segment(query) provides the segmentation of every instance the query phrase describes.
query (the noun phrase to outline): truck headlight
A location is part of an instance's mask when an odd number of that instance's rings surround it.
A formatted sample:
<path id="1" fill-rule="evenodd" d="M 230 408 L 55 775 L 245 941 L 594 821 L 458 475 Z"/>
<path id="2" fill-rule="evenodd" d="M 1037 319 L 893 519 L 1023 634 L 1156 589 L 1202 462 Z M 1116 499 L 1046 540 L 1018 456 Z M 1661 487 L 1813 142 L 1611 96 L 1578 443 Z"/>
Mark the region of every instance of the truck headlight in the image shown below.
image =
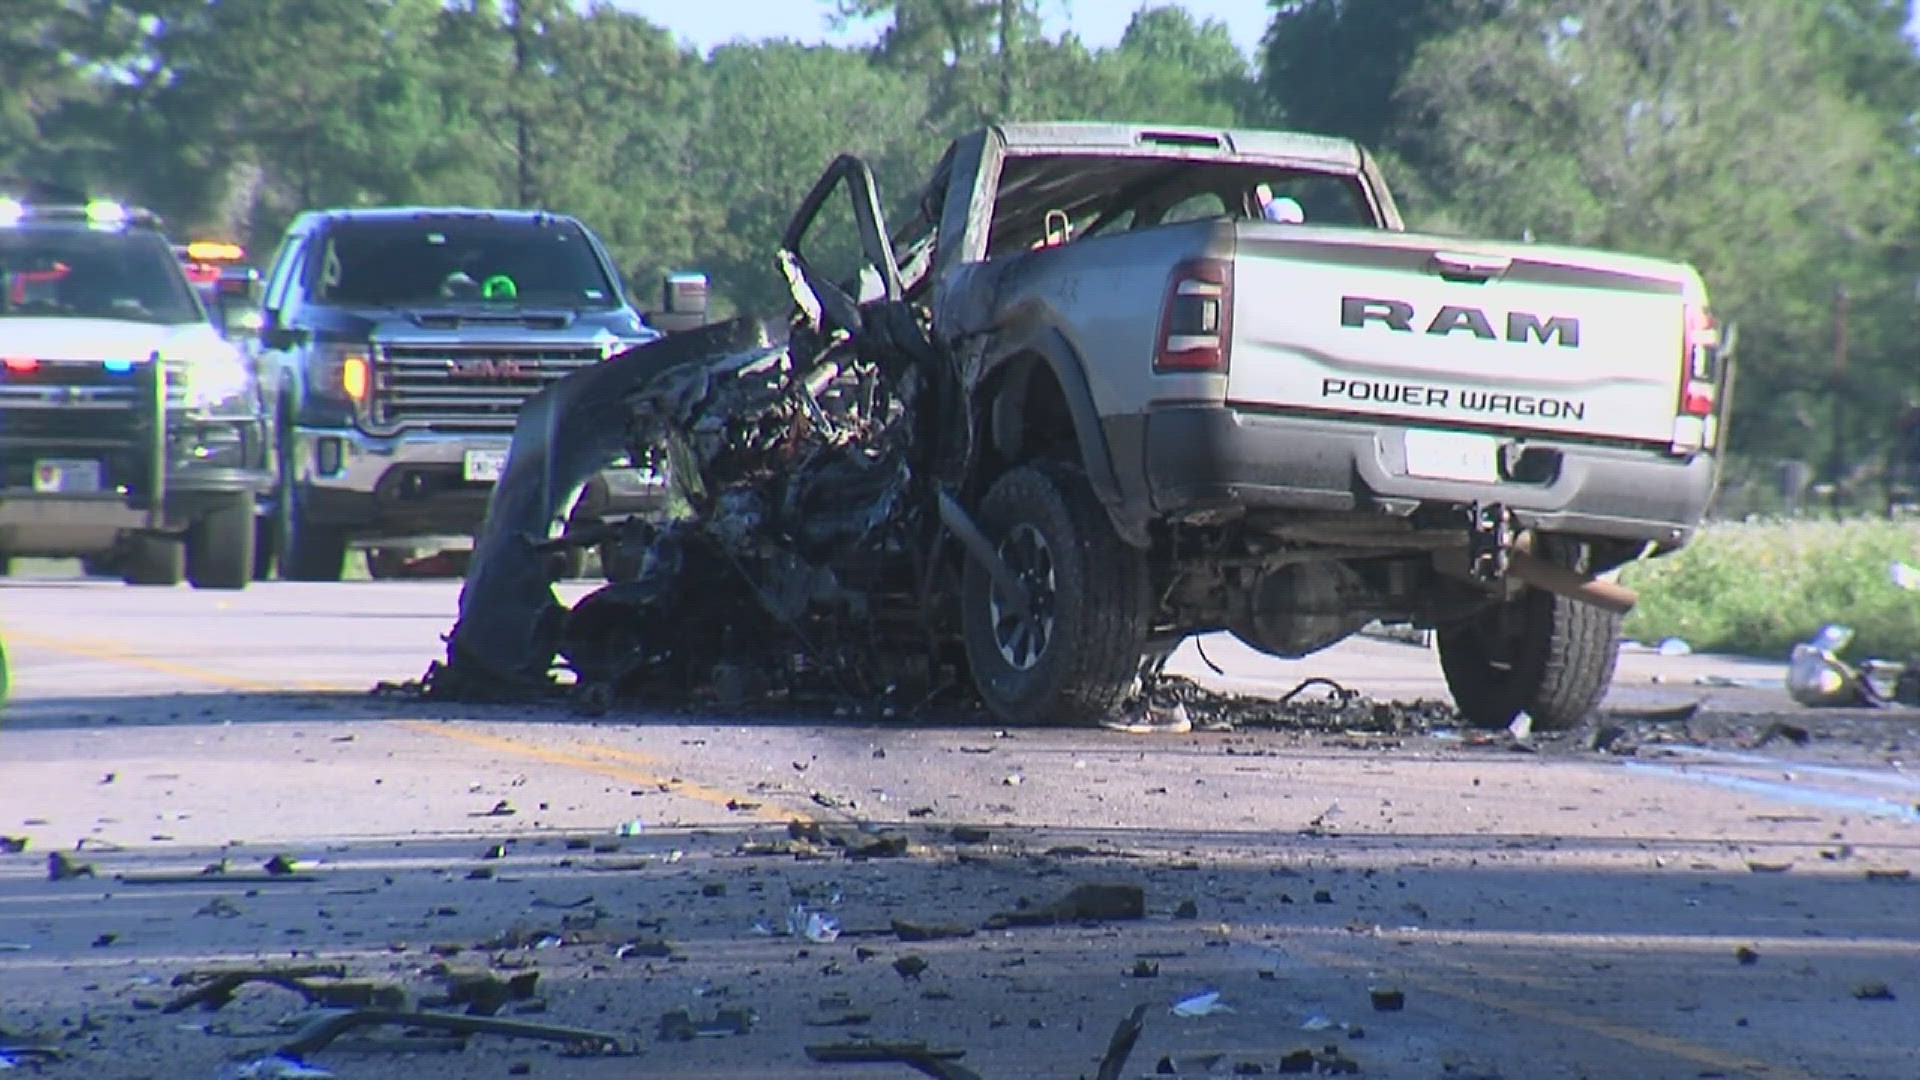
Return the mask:
<path id="1" fill-rule="evenodd" d="M 370 394 L 372 386 L 370 349 L 361 344 L 320 343 L 313 347 L 306 369 L 309 391 L 325 400 L 363 404 Z"/>
<path id="2" fill-rule="evenodd" d="M 169 375 L 183 384 L 185 406 L 196 414 L 219 416 L 247 416 L 255 412 L 255 399 L 252 375 L 243 361 L 235 356 L 204 356 L 190 363 L 170 366 Z"/>

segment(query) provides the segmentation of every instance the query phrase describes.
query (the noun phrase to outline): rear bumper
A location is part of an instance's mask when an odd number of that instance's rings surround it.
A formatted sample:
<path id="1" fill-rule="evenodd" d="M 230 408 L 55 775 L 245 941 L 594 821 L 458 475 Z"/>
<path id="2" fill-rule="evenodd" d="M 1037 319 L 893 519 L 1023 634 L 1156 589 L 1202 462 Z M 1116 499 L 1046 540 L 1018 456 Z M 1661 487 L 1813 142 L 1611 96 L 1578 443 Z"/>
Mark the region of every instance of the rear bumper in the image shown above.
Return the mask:
<path id="1" fill-rule="evenodd" d="M 1109 442 L 1121 461 L 1137 446 L 1147 490 L 1158 516 L 1178 519 L 1220 510 L 1278 508 L 1336 511 L 1372 508 L 1407 513 L 1423 505 L 1504 504 L 1521 524 L 1545 531 L 1682 545 L 1691 538 L 1713 497 L 1719 464 L 1710 453 L 1678 458 L 1655 451 L 1537 439 L 1523 440 L 1528 456 L 1520 478 L 1493 484 L 1424 479 L 1407 474 L 1403 427 L 1246 412 L 1226 407 L 1179 407 L 1109 423 Z"/>
<path id="2" fill-rule="evenodd" d="M 511 436 L 410 430 L 393 436 L 374 436 L 353 428 L 302 428 L 295 435 L 296 476 L 303 489 L 302 508 L 306 520 L 318 526 L 343 530 L 356 539 L 394 539 L 477 534 L 485 517 L 494 481 L 465 478 L 468 453 L 506 455 Z M 639 469 L 617 468 L 597 474 L 582 497 L 583 503 L 602 513 L 618 515 L 651 511 L 665 502 L 666 484 Z"/>

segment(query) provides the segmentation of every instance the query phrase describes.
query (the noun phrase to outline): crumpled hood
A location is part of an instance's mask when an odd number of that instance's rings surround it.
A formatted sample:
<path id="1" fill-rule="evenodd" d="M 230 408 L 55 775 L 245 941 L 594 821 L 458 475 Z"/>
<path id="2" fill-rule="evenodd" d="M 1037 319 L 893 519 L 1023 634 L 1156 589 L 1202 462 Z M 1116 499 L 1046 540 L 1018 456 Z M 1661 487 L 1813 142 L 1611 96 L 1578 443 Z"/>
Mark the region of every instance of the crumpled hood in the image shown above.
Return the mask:
<path id="1" fill-rule="evenodd" d="M 210 324 L 202 322 L 169 325 L 107 318 L 0 317 L 0 357 L 18 357 L 45 360 L 92 361 L 122 360 L 143 362 L 158 352 L 164 359 L 191 362 L 209 357 L 237 357 L 239 351 Z"/>
<path id="2" fill-rule="evenodd" d="M 702 371 L 718 357 L 769 354 L 767 327 L 755 319 L 741 318 L 662 338 L 569 374 L 524 403 L 518 415 L 505 468 L 491 495 L 459 599 L 459 615 L 448 641 L 448 660 L 436 677 L 436 692 L 456 697 L 496 689 L 544 684 L 559 644 L 560 617 L 565 613 L 535 547 L 552 536 L 588 479 L 626 451 L 634 397 L 655 385 L 672 384 L 674 374 Z"/>

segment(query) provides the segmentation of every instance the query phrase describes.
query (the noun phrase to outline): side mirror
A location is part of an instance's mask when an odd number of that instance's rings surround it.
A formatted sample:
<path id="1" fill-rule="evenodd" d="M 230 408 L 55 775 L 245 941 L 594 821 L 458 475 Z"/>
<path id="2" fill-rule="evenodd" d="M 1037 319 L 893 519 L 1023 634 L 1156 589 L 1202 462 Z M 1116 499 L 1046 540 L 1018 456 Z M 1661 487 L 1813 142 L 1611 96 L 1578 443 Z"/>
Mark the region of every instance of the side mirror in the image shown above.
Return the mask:
<path id="1" fill-rule="evenodd" d="M 698 328 L 708 323 L 710 306 L 709 281 L 705 274 L 696 272 L 672 272 L 664 280 L 661 310 L 647 320 L 657 329 L 670 333 Z"/>

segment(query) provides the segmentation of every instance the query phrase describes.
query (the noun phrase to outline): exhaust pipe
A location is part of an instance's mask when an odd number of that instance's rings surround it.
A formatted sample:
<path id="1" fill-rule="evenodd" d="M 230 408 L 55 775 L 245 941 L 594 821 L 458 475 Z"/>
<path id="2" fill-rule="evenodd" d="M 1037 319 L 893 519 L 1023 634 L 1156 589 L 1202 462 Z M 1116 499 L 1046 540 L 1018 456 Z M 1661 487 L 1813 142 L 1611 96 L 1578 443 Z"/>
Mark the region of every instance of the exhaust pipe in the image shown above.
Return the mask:
<path id="1" fill-rule="evenodd" d="M 1638 596 L 1634 590 L 1610 581 L 1584 575 L 1520 551 L 1510 553 L 1507 574 L 1509 578 L 1569 599 L 1580 601 L 1613 613 L 1625 615 L 1637 604 Z"/>

